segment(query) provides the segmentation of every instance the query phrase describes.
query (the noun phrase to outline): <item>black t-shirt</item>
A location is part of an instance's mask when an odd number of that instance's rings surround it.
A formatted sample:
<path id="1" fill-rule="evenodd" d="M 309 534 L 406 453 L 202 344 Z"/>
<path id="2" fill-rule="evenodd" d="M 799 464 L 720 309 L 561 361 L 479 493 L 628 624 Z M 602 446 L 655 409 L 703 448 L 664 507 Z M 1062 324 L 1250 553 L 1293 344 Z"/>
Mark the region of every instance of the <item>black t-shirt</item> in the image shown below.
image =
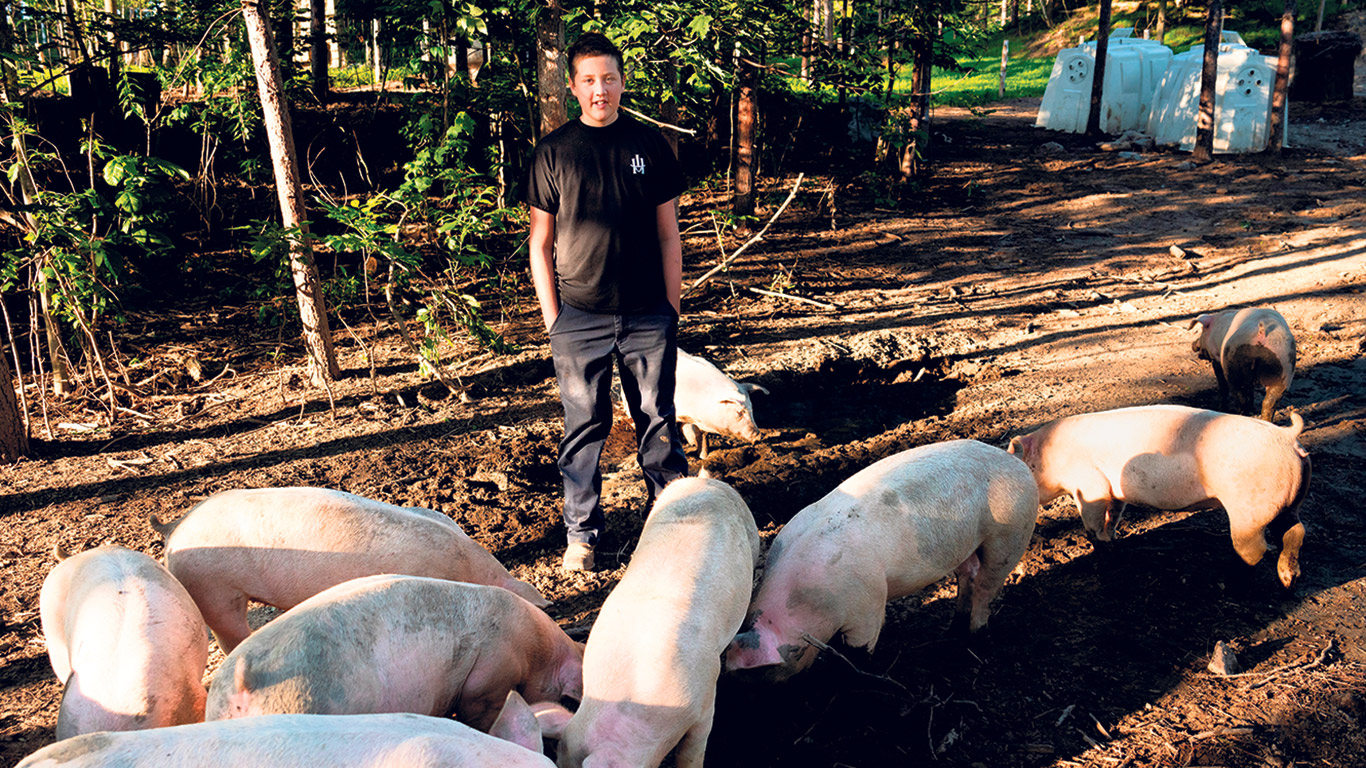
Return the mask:
<path id="1" fill-rule="evenodd" d="M 555 269 L 561 301 L 586 311 L 627 315 L 655 308 L 666 299 L 655 209 L 684 191 L 682 172 L 670 147 L 658 132 L 621 112 L 616 120 L 604 127 L 589 126 L 577 119 L 567 122 L 538 142 L 532 161 L 525 202 L 556 216 Z"/>

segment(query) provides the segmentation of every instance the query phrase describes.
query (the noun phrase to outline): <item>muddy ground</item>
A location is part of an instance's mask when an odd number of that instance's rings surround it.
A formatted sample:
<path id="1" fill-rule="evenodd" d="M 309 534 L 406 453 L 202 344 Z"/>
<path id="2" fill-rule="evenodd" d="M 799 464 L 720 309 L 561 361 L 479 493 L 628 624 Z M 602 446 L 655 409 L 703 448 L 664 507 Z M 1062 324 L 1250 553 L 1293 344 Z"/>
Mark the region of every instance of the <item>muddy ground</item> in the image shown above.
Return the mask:
<path id="1" fill-rule="evenodd" d="M 1131 512 L 1118 543 L 1096 552 L 1067 503 L 1046 505 L 1026 557 L 998 600 L 988 633 L 967 645 L 946 636 L 955 591 L 948 580 L 893 604 L 874 654 L 840 648 L 787 684 L 723 678 L 707 763 L 716 766 L 1366 766 L 1366 619 L 1366 520 L 1359 503 L 1366 491 L 1366 99 L 1346 105 L 1295 108 L 1291 135 L 1298 147 L 1282 157 L 1222 157 L 1207 169 L 1177 170 L 1184 156 L 1161 152 L 1125 160 L 1082 139 L 1033 130 L 1034 100 L 938 114 L 934 172 L 903 192 L 849 178 L 807 177 L 788 211 L 729 272 L 686 297 L 680 344 L 773 393 L 756 396 L 756 418 L 768 433 L 758 445 L 725 444 L 708 459 L 746 498 L 767 541 L 800 509 L 873 460 L 928 442 L 968 437 L 1003 446 L 1010 436 L 1062 415 L 1136 404 L 1218 405 L 1211 370 L 1192 355 L 1187 321 L 1202 312 L 1243 305 L 1272 304 L 1288 318 L 1299 340 L 1299 369 L 1276 420 L 1300 412 L 1314 466 L 1301 580 L 1291 592 L 1278 587 L 1271 559 L 1252 569 L 1235 560 L 1223 513 Z M 550 612 L 567 628 L 587 628 L 630 555 L 645 495 L 624 433 L 609 443 L 604 497 L 610 527 L 599 572 L 565 577 L 556 568 L 563 543 L 555 459 L 560 415 L 553 372 L 535 304 L 525 284 L 499 328 L 522 349 L 510 357 L 459 350 L 469 403 L 420 378 L 393 333 L 358 316 L 336 334 L 345 377 L 326 393 L 303 386 L 297 343 L 255 323 L 255 307 L 186 302 L 176 312 L 132 316 L 124 351 L 144 394 L 112 425 L 100 410 L 53 403 L 33 415 L 36 457 L 0 469 L 0 620 L 0 761 L 7 765 L 52 740 L 60 690 L 47 662 L 36 603 L 54 543 L 74 550 L 111 542 L 160 555 L 148 516 L 175 517 L 209 494 L 228 488 L 313 484 L 443 511 L 556 602 Z M 687 280 L 698 278 L 721 254 L 705 198 L 688 196 L 683 204 Z M 1235 649 L 1245 674 L 1223 679 L 1205 670 L 1217 640 Z M 766 191 L 770 212 L 794 181 L 787 176 Z M 827 306 L 755 294 L 752 287 L 813 299 Z M 206 281 L 232 280 L 232 263 Z"/>

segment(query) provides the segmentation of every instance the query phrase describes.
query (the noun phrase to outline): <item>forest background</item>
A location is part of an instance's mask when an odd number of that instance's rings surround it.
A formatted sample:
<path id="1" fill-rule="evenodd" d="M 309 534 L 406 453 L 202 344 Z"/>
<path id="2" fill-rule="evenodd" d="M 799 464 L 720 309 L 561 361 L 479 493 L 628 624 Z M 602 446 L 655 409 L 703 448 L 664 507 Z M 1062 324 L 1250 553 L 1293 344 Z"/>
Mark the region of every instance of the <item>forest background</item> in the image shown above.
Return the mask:
<path id="1" fill-rule="evenodd" d="M 338 376 L 329 325 L 382 315 L 405 340 L 413 365 L 451 387 L 452 335 L 464 335 L 490 351 L 511 349 L 497 328 L 509 304 L 524 300 L 525 211 L 517 202 L 526 159 L 537 138 L 572 116 L 564 85 L 563 47 L 585 29 L 609 33 L 624 48 L 630 80 L 625 107 L 664 126 L 695 188 L 719 193 L 711 216 L 718 241 L 745 235 L 756 223 L 757 179 L 798 171 L 833 172 L 868 187 L 894 205 L 915 205 L 916 179 L 933 159 L 929 118 L 934 106 L 1042 93 L 1055 50 L 1096 33 L 1096 16 L 1112 10 L 1058 0 L 734 2 L 473 3 L 342 0 L 332 3 L 96 3 L 9 3 L 0 32 L 5 160 L 0 262 L 5 328 L 4 380 L 17 375 L 17 398 L 0 385 L 0 456 L 20 456 L 39 416 L 39 435 L 52 440 L 47 398 L 81 399 L 106 423 L 138 416 L 137 403 L 157 394 L 159 370 L 121 349 L 121 329 L 129 312 L 181 306 L 204 287 L 218 303 L 252 302 L 260 321 L 281 327 L 277 356 L 299 355 L 286 340 L 302 338 L 311 379 L 318 385 Z M 1136 26 L 1181 50 L 1200 39 L 1205 8 L 1171 0 L 1116 4 L 1110 26 Z M 1275 49 L 1280 4 L 1265 0 L 1232 7 L 1225 19 L 1254 45 Z M 1301 27 L 1341 11 L 1341 0 L 1302 0 L 1296 10 Z M 1018 41 L 998 80 L 996 50 L 1011 36 Z M 224 269 L 241 278 L 229 284 L 205 276 Z M 188 363 L 189 378 L 212 375 Z"/>

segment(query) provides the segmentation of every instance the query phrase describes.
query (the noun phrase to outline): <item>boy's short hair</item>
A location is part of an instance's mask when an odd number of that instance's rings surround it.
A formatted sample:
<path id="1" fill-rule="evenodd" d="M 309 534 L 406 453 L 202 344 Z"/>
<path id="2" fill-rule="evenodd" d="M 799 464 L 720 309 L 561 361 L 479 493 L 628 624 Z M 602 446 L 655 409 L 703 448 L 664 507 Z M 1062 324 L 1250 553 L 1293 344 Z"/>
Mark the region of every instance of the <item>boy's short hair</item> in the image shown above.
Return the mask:
<path id="1" fill-rule="evenodd" d="M 580 36 L 566 52 L 570 79 L 573 80 L 577 61 L 582 58 L 594 56 L 608 55 L 614 59 L 620 72 L 624 73 L 624 65 L 623 56 L 620 50 L 611 40 L 601 33 L 589 32 Z"/>

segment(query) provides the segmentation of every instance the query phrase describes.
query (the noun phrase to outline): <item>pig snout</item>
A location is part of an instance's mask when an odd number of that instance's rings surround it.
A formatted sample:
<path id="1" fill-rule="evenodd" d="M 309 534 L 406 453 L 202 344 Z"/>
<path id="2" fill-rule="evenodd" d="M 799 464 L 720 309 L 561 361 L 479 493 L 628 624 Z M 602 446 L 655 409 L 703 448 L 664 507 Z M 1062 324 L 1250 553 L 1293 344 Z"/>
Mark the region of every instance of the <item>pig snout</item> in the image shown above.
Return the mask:
<path id="1" fill-rule="evenodd" d="M 723 658 L 725 672 L 732 673 L 750 671 L 769 682 L 778 682 L 786 679 L 809 666 L 814 659 L 818 647 L 804 639 L 797 643 L 780 645 L 776 634 L 764 626 L 755 626 L 747 630 L 737 633 L 726 650 Z"/>

